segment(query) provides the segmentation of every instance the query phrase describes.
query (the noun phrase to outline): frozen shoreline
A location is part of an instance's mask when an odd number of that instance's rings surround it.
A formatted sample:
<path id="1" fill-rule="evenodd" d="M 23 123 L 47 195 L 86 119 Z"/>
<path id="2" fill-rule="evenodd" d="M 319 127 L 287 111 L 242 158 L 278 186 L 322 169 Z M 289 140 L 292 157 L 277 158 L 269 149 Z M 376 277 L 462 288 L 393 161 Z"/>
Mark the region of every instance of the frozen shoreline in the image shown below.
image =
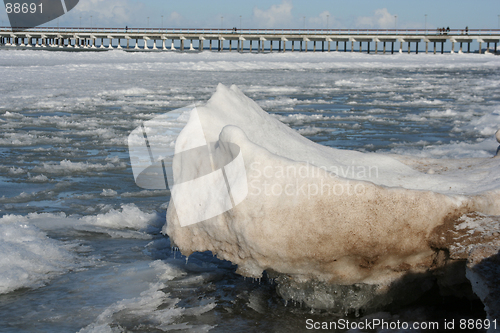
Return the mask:
<path id="1" fill-rule="evenodd" d="M 130 330 L 147 321 L 151 330 L 162 323 L 160 313 L 149 307 L 146 312 L 137 307 L 143 301 L 159 302 L 181 316 L 162 317 L 167 324 L 172 319 L 179 325 L 201 327 L 217 325 L 218 331 L 237 325 L 248 331 L 273 327 L 291 331 L 304 325 L 303 317 L 314 316 L 310 309 L 283 302 L 271 280 L 261 283 L 236 275 L 231 264 L 216 259 L 209 253 L 194 253 L 188 260 L 170 248 L 169 240 L 159 235 L 157 227 L 139 230 L 140 218 L 152 213 L 164 216 L 170 192 L 166 190 L 144 190 L 135 185 L 127 150 L 127 135 L 141 123 L 173 109 L 209 99 L 218 83 L 235 84 L 268 113 L 309 139 L 322 145 L 360 152 L 375 152 L 398 155 L 403 166 L 439 177 L 465 175 L 469 168 L 487 170 L 498 145 L 492 134 L 500 122 L 500 87 L 499 80 L 500 58 L 488 55 L 420 55 L 312 54 L 161 53 L 92 52 L 78 53 L 2 50 L 0 60 L 0 126 L 2 130 L 0 136 L 0 215 L 19 218 L 18 232 L 26 225 L 26 238 L 39 230 L 32 238 L 34 249 L 52 244 L 69 251 L 71 258 L 54 264 L 63 269 L 15 291 L 0 295 L 0 325 L 14 332 L 42 329 L 58 332 L 121 326 Z M 468 301 L 454 299 L 438 307 L 435 299 L 417 309 L 399 308 L 371 315 L 380 318 L 423 320 L 427 318 L 448 318 L 457 315 L 455 304 L 463 306 L 459 316 L 483 318 L 481 303 L 473 303 L 477 312 L 471 315 Z M 43 219 L 45 213 L 48 220 L 64 214 L 60 221 L 79 228 L 64 228 L 58 235 L 30 224 Z M 149 265 L 159 259 L 187 274 L 170 280 L 155 275 L 163 268 Z M 115 228 L 92 224 L 113 210 L 116 214 Z M 341 175 L 349 175 L 361 169 L 347 160 L 336 168 Z M 198 316 L 183 316 L 183 308 L 207 309 L 214 305 L 213 309 Z M 489 184 L 481 178 L 473 185 L 479 188 L 495 187 L 495 179 Z M 148 283 L 164 282 L 168 291 L 152 288 Z M 450 169 L 447 159 L 463 158 Z M 135 204 L 142 213 L 120 207 Z M 17 250 L 9 252 L 13 257 L 23 251 L 20 244 Z M 42 257 L 36 262 L 41 263 L 50 257 Z M 89 263 L 80 270 L 80 262 Z M 174 305 L 175 297 L 183 301 Z M 474 181 L 465 177 L 461 182 Z"/>

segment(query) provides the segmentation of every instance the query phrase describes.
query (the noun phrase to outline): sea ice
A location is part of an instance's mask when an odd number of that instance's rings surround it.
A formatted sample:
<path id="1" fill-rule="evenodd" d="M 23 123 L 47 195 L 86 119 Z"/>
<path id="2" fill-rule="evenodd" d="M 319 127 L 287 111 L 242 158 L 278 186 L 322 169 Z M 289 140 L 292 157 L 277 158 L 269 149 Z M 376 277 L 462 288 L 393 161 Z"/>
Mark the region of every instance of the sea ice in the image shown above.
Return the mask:
<path id="1" fill-rule="evenodd" d="M 212 161 L 222 158 L 228 159 L 232 153 L 228 147 L 236 144 L 242 151 L 248 187 L 248 196 L 233 209 L 197 224 L 182 227 L 176 210 L 196 209 L 196 207 L 175 207 L 191 202 L 188 192 L 184 200 L 178 199 L 170 202 L 167 213 L 167 222 L 163 230 L 186 256 L 196 251 L 211 251 L 219 257 L 238 265 L 238 272 L 244 276 L 260 278 L 264 270 L 294 283 L 282 284 L 282 296 L 307 301 L 311 295 L 290 292 L 316 282 L 325 285 L 348 285 L 369 286 L 358 288 L 367 300 L 350 302 L 359 308 L 370 307 L 374 295 L 389 294 L 387 287 L 408 276 L 424 275 L 447 262 L 439 259 L 440 248 L 435 248 L 435 236 L 446 221 L 454 221 L 464 214 L 477 211 L 487 214 L 500 214 L 500 180 L 496 173 L 500 163 L 498 159 L 478 159 L 466 161 L 435 160 L 429 161 L 438 172 L 426 172 L 416 158 L 393 156 L 336 149 L 313 143 L 265 112 L 235 86 L 228 88 L 219 84 L 217 91 L 205 105 L 196 108 L 206 141 L 212 149 Z M 173 162 L 174 189 L 180 179 L 203 177 L 206 172 L 202 158 L 185 158 L 175 155 Z M 192 146 L 194 119 L 190 119 L 175 143 L 176 150 Z M 217 204 L 217 198 L 209 198 L 211 204 Z M 318 305 L 317 298 L 308 305 Z M 446 163 L 452 171 L 446 173 Z M 312 288 L 313 295 L 319 288 Z M 381 302 L 390 302 L 389 297 Z"/>

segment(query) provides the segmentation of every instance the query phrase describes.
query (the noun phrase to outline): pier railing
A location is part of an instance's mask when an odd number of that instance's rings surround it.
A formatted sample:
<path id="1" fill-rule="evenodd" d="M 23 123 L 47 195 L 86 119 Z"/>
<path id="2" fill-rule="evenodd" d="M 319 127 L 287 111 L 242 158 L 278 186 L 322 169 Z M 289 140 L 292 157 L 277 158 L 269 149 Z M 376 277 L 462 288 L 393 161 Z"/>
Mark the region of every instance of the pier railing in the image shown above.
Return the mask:
<path id="1" fill-rule="evenodd" d="M 207 28 L 189 28 L 127 27 L 115 28 L 93 27 L 37 27 L 23 30 L 27 32 L 66 33 L 166 33 L 189 34 L 212 34 L 216 33 L 223 34 L 237 34 L 246 35 L 250 34 L 275 35 L 283 34 L 290 35 L 370 35 L 376 36 L 381 35 L 420 35 L 424 36 L 443 35 L 450 35 L 454 36 L 461 35 L 468 35 L 483 36 L 500 35 L 500 29 L 453 29 L 442 31 L 438 29 L 247 29 L 231 28 L 227 29 Z M 0 27 L 0 32 L 8 32 L 13 31 L 11 27 Z"/>

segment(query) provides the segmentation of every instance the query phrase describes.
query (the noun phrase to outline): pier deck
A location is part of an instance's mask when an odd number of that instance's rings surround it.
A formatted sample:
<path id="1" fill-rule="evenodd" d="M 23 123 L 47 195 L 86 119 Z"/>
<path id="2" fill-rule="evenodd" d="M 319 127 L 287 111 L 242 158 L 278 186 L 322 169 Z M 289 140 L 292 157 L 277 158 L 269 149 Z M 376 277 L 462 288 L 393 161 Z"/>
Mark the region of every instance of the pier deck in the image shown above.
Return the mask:
<path id="1" fill-rule="evenodd" d="M 164 50 L 193 51 L 209 50 L 214 51 L 267 52 L 289 52 L 302 51 L 323 52 L 338 51 L 349 52 L 386 53 L 388 44 L 393 54 L 395 44 L 400 47 L 396 51 L 403 54 L 405 46 L 408 53 L 421 51 L 421 44 L 425 43 L 425 53 L 437 53 L 437 45 L 440 45 L 439 52 L 444 53 L 444 43 L 451 43 L 451 52 L 471 52 L 471 47 L 471 43 L 478 42 L 479 48 L 472 52 L 483 53 L 497 52 L 497 44 L 500 40 L 500 29 L 451 30 L 444 32 L 433 30 L 397 30 L 393 29 L 381 30 L 323 29 L 275 29 L 271 30 L 251 29 L 205 29 L 111 28 L 34 28 L 23 31 L 14 31 L 10 28 L 0 28 L 0 46 L 5 47 L 28 48 L 35 47 L 66 50 L 91 50 L 122 49 L 130 51 L 160 51 Z M 428 50 L 430 42 L 433 50 Z M 467 49 L 463 50 L 464 43 Z"/>

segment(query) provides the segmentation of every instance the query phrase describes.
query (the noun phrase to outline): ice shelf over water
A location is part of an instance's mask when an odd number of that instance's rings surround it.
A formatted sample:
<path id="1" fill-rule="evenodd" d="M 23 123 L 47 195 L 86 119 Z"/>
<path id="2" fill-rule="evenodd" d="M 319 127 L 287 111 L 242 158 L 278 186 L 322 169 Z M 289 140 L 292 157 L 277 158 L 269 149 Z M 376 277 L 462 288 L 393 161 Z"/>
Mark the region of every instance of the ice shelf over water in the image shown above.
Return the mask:
<path id="1" fill-rule="evenodd" d="M 239 146 L 244 160 L 248 186 L 248 196 L 232 210 L 197 224 L 181 227 L 175 206 L 171 200 L 167 213 L 167 223 L 163 230 L 185 255 L 198 251 L 211 251 L 219 257 L 238 265 L 238 273 L 259 279 L 264 271 L 278 277 L 282 296 L 320 307 L 332 307 L 336 299 L 323 301 L 313 293 L 321 289 L 328 294 L 332 294 L 328 286 L 355 286 L 365 299 L 355 298 L 350 305 L 359 308 L 376 307 L 393 299 L 390 289 L 403 279 L 412 280 L 446 266 L 452 261 L 443 251 L 452 245 L 441 240 L 440 235 L 457 225 L 461 216 L 474 212 L 495 215 L 500 214 L 500 179 L 497 172 L 500 162 L 497 158 L 458 160 L 419 160 L 415 158 L 343 150 L 319 145 L 305 138 L 264 111 L 234 85 L 230 88 L 219 84 L 216 92 L 206 104 L 196 108 L 207 143 L 214 143 L 212 157 L 214 161 L 232 153 L 230 143 Z M 176 156 L 174 160 L 174 179 L 180 179 L 188 169 L 192 178 L 204 176 L 201 159 L 182 159 Z M 192 146 L 195 125 L 192 117 L 176 141 L 176 150 Z M 209 198 L 214 206 L 220 198 Z M 372 300 L 382 294 L 382 300 Z"/>

